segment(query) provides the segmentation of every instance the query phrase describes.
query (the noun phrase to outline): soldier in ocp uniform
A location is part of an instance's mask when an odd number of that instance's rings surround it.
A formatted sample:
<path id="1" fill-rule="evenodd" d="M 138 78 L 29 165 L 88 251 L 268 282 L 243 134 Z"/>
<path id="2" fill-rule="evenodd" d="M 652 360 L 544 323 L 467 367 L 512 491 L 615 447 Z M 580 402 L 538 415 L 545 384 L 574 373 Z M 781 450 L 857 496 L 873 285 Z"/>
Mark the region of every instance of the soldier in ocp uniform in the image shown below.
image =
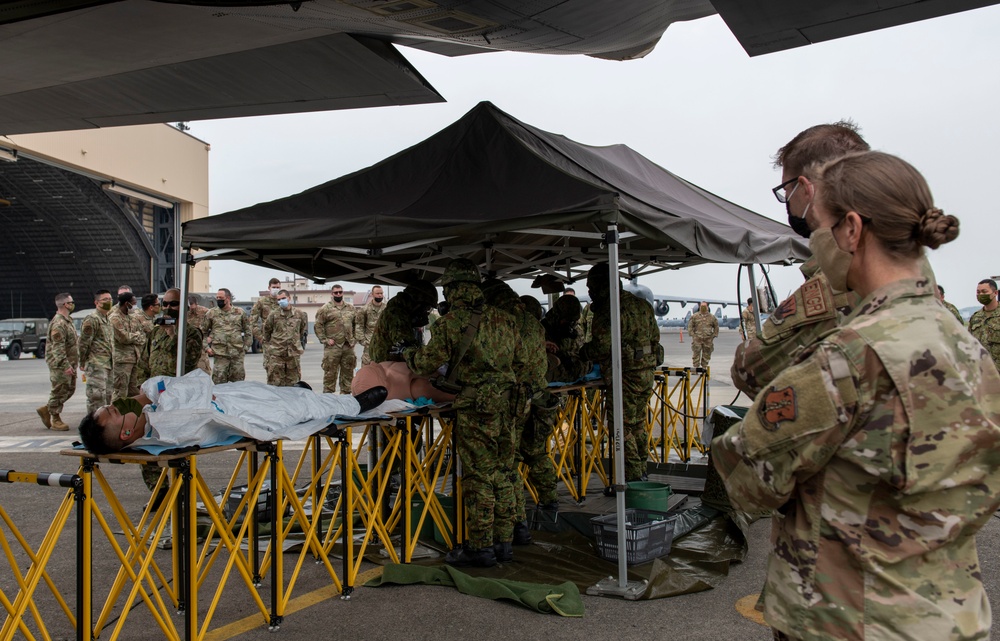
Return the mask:
<path id="1" fill-rule="evenodd" d="M 207 316 L 209 309 L 201 305 L 197 296 L 193 294 L 188 296 L 188 322 L 198 327 L 204 339 L 207 340 L 208 335 L 207 328 Z M 206 345 L 204 345 L 198 361 L 198 367 L 203 370 L 207 374 L 212 375 L 212 370 Z"/>
<path id="2" fill-rule="evenodd" d="M 997 298 L 997 283 L 992 279 L 984 279 L 978 284 L 976 292 L 978 301 L 983 305 L 982 309 L 978 310 L 971 316 L 968 326 L 969 332 L 978 339 L 986 349 L 995 365 L 1000 369 L 1000 305 Z"/>
<path id="3" fill-rule="evenodd" d="M 381 286 L 376 285 L 371 288 L 371 299 L 356 313 L 355 326 L 357 342 L 363 346 L 362 365 L 368 364 L 373 361 L 370 356 L 370 344 L 378 319 L 385 309 L 384 294 Z"/>
<path id="4" fill-rule="evenodd" d="M 468 539 L 462 547 L 454 549 L 446 555 L 446 563 L 457 566 L 491 567 L 497 563 L 495 544 L 503 556 L 512 555 L 513 524 L 515 504 L 514 492 L 508 474 L 497 465 L 503 451 L 513 446 L 500 440 L 511 437 L 512 431 L 503 427 L 511 421 L 510 399 L 515 383 L 513 362 L 517 337 L 515 320 L 511 315 L 483 303 L 478 266 L 466 259 L 454 259 L 446 268 L 441 280 L 450 310 L 436 322 L 429 343 L 424 347 L 404 349 L 403 356 L 408 366 L 415 374 L 428 376 L 446 364 L 450 365 L 444 383 L 455 387 L 458 393 L 453 404 L 456 414 L 454 430 L 463 471 L 462 490 L 468 529 Z M 464 337 L 474 325 L 475 330 Z"/>
<path id="5" fill-rule="evenodd" d="M 744 340 L 751 340 L 756 337 L 756 320 L 755 311 L 753 305 L 753 299 L 749 298 L 745 307 L 741 313 L 741 324 Z"/>
<path id="6" fill-rule="evenodd" d="M 619 287 L 619 296 L 622 351 L 622 393 L 625 470 L 626 482 L 645 479 L 648 454 L 648 437 L 645 424 L 648 405 L 654 382 L 654 369 L 663 359 L 663 351 L 652 305 L 645 301 Z M 610 278 L 607 264 L 601 263 L 593 266 L 588 272 L 587 285 L 593 304 L 592 339 L 581 349 L 581 358 L 599 363 L 606 383 L 611 381 L 612 373 L 612 349 L 610 299 Z M 611 413 L 614 391 L 610 385 L 607 389 L 606 409 Z"/>
<path id="7" fill-rule="evenodd" d="M 280 281 L 276 278 L 270 278 L 268 285 L 268 295 L 260 298 L 256 301 L 251 309 L 250 318 L 250 323 L 254 339 L 260 344 L 263 351 L 263 355 L 262 360 L 265 371 L 267 371 L 269 356 L 267 349 L 263 341 L 263 326 L 269 314 L 274 311 L 278 311 L 277 297 L 280 290 Z"/>
<path id="8" fill-rule="evenodd" d="M 924 247 L 936 248 L 958 236 L 958 220 L 934 207 L 926 182 L 912 166 L 887 154 L 868 152 L 842 156 L 817 170 L 816 190 L 807 219 L 817 265 L 835 289 L 855 292 L 862 300 L 844 320 L 763 387 L 743 420 L 712 441 L 712 456 L 732 503 L 742 511 L 778 510 L 772 521 L 772 545 L 762 600 L 765 618 L 779 639 L 986 639 L 990 633 L 990 614 L 976 548 L 976 533 L 1000 508 L 1000 373 L 987 359 L 985 350 L 935 298 L 935 284 L 924 274 Z"/>
<path id="9" fill-rule="evenodd" d="M 278 386 L 292 386 L 301 379 L 300 357 L 303 351 L 301 339 L 304 330 L 302 318 L 292 309 L 289 293 L 283 289 L 277 294 L 278 312 L 270 312 L 263 328 L 263 339 L 269 356 L 266 366 L 268 384 Z"/>
<path id="10" fill-rule="evenodd" d="M 423 343 L 423 327 L 429 324 L 429 311 L 437 305 L 438 296 L 435 288 L 429 281 L 418 279 L 387 302 L 372 333 L 369 345 L 369 354 L 373 362 L 382 362 L 390 360 L 402 361 L 402 350 L 407 347 L 420 347 Z"/>
<path id="11" fill-rule="evenodd" d="M 354 306 L 344 302 L 343 287 L 338 284 L 331 287 L 332 300 L 322 306 L 317 313 L 314 328 L 315 333 L 324 350 L 322 365 L 324 373 L 324 393 L 335 393 L 339 382 L 340 393 L 349 394 L 356 364 L 356 355 L 354 349 L 356 343 L 355 312 Z"/>
<path id="12" fill-rule="evenodd" d="M 146 345 L 147 337 L 138 314 L 131 313 L 136 301 L 134 294 L 123 286 L 118 295 L 118 304 L 109 315 L 108 319 L 113 331 L 114 343 L 113 386 L 113 400 L 138 395 L 141 382 L 137 365 L 140 355 Z"/>
<path id="13" fill-rule="evenodd" d="M 707 368 L 714 348 L 714 339 L 719 335 L 719 324 L 715 316 L 708 311 L 708 305 L 702 301 L 698 311 L 691 315 L 688 325 L 688 330 L 691 340 L 692 358 L 693 366 L 697 368 Z"/>
<path id="14" fill-rule="evenodd" d="M 75 307 L 72 296 L 65 292 L 56 295 L 55 302 L 58 311 L 49 323 L 46 342 L 45 359 L 49 369 L 51 389 L 47 404 L 38 408 L 37 412 L 46 428 L 61 431 L 66 431 L 70 428 L 61 418 L 60 414 L 66 401 L 74 394 L 76 386 L 77 365 L 79 361 L 77 332 L 69 316 Z"/>
<path id="15" fill-rule="evenodd" d="M 158 294 L 145 294 L 140 300 L 141 313 L 138 317 L 142 324 L 147 340 L 155 326 L 155 319 L 159 314 L 161 310 Z"/>
<path id="16" fill-rule="evenodd" d="M 216 308 L 209 310 L 205 324 L 207 352 L 214 360 L 212 379 L 217 384 L 245 380 L 244 356 L 252 341 L 252 333 L 249 321 L 243 309 L 232 306 L 232 292 L 226 288 L 220 288 L 216 296 Z"/>
<path id="17" fill-rule="evenodd" d="M 112 299 L 110 291 L 101 289 L 95 293 L 95 312 L 87 317 L 82 323 L 79 343 L 80 370 L 86 375 L 87 412 L 92 412 L 102 406 L 110 404 L 112 397 L 113 355 L 114 351 L 113 332 L 108 317 L 112 308 Z"/>
<path id="18" fill-rule="evenodd" d="M 482 284 L 484 302 L 513 316 L 516 322 L 518 340 L 516 344 L 513 365 L 515 384 L 511 400 L 512 421 L 508 425 L 512 435 L 503 437 L 498 467 L 506 469 L 513 488 L 515 502 L 512 544 L 517 545 L 531 544 L 532 538 L 526 520 L 524 483 L 518 468 L 521 462 L 525 462 L 523 434 L 534 402 L 550 402 L 545 375 L 548 363 L 546 358 L 544 330 L 539 320 L 529 311 L 509 285 L 497 279 L 491 279 Z M 494 551 L 498 561 L 505 562 L 513 559 L 502 546 Z M 531 461 L 537 465 L 541 461 Z"/>

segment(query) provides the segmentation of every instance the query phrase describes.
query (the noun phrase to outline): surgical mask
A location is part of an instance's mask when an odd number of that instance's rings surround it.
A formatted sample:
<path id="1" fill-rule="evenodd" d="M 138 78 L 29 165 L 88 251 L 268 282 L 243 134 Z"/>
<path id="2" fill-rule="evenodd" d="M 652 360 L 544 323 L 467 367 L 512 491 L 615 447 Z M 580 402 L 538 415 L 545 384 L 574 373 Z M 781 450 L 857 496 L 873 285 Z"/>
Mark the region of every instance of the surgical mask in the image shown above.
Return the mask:
<path id="1" fill-rule="evenodd" d="M 137 416 L 141 416 L 143 407 L 140 402 L 133 398 L 121 398 L 112 402 L 112 404 L 122 415 L 131 413 Z"/>
<path id="2" fill-rule="evenodd" d="M 280 292 L 280 288 L 273 288 L 269 291 L 271 291 L 271 296 L 276 298 L 277 297 L 279 292 Z"/>
<path id="3" fill-rule="evenodd" d="M 112 303 L 109 299 L 109 301 L 104 301 L 99 304 L 99 308 L 105 311 L 108 311 L 112 309 Z"/>
<path id="4" fill-rule="evenodd" d="M 343 301 L 343 295 L 337 296 L 338 295 L 334 295 L 333 298 L 334 302 L 338 302 L 338 303 Z"/>
<path id="5" fill-rule="evenodd" d="M 226 299 L 216 299 L 217 307 L 221 309 L 225 307 L 226 303 Z"/>
<path id="6" fill-rule="evenodd" d="M 987 305 L 991 303 L 994 297 L 990 294 L 977 294 L 977 301 L 983 305 Z"/>
<path id="7" fill-rule="evenodd" d="M 375 303 L 380 303 L 383 301 L 383 297 L 374 297 L 373 299 Z"/>
<path id="8" fill-rule="evenodd" d="M 71 302 L 70 303 L 66 303 L 66 307 L 69 312 L 72 312 L 75 308 L 75 303 Z"/>
<path id="9" fill-rule="evenodd" d="M 824 227 L 814 231 L 810 238 L 810 249 L 816 258 L 821 271 L 827 278 L 834 292 L 848 292 L 847 277 L 853 257 L 853 253 L 845 251 L 839 247 L 833 233 L 833 227 Z"/>
<path id="10" fill-rule="evenodd" d="M 280 308 L 284 309 L 288 308 L 289 304 L 289 303 L 288 299 L 279 299 L 278 302 Z"/>

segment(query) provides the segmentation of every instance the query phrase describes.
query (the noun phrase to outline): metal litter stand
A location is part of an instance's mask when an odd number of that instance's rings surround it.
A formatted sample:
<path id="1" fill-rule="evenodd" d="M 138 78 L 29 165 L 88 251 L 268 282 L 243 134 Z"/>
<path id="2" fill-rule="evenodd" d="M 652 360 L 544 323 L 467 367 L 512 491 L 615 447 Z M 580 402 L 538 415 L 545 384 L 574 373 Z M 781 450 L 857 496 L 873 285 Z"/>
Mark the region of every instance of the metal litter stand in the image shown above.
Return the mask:
<path id="1" fill-rule="evenodd" d="M 640 599 L 647 589 L 648 581 L 627 581 L 624 587 L 619 584 L 619 580 L 612 576 L 601 580 L 593 586 L 587 588 L 586 594 L 594 596 L 618 596 L 630 600 L 636 600 Z"/>

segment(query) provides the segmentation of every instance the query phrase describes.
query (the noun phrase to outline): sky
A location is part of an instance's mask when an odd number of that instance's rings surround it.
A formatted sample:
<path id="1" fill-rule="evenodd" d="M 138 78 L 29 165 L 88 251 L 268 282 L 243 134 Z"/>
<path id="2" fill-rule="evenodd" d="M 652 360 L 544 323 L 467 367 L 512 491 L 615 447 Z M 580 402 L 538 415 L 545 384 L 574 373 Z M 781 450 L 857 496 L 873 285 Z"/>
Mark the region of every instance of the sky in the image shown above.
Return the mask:
<path id="1" fill-rule="evenodd" d="M 686 180 L 756 212 L 784 222 L 786 212 L 769 191 L 782 180 L 771 162 L 775 151 L 805 127 L 850 117 L 873 148 L 906 158 L 928 179 L 938 207 L 961 220 L 959 239 L 928 255 L 949 300 L 960 307 L 975 306 L 975 287 L 980 279 L 1000 274 L 1000 265 L 991 259 L 995 189 L 1000 180 L 1000 129 L 996 125 L 1000 86 L 1000 5 L 767 55 L 750 58 L 718 16 L 671 25 L 653 52 L 639 61 L 615 62 L 580 56 L 498 53 L 449 58 L 402 47 L 398 48 L 448 102 L 438 104 L 193 122 L 189 133 L 211 144 L 209 212 L 214 215 L 287 196 L 371 165 L 438 132 L 485 99 L 527 124 L 591 145 L 625 144 Z M 737 265 L 709 265 L 648 277 L 640 281 L 656 294 L 736 300 Z M 238 299 L 247 300 L 280 272 L 229 261 L 212 262 L 211 287 L 229 287 Z M 780 300 L 803 280 L 796 267 L 772 267 L 769 273 Z M 541 293 L 522 281 L 514 286 L 522 293 Z M 343 283 L 349 289 L 368 290 L 368 286 Z M 744 271 L 743 298 L 750 296 Z M 684 313 L 673 306 L 670 316 Z"/>

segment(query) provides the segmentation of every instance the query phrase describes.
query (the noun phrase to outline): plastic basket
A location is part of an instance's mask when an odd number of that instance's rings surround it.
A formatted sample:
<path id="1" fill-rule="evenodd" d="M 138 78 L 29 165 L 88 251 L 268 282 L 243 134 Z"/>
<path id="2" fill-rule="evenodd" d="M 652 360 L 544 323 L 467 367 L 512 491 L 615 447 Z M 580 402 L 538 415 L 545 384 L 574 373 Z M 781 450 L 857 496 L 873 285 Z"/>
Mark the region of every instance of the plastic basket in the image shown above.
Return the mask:
<path id="1" fill-rule="evenodd" d="M 626 528 L 626 565 L 642 564 L 669 553 L 672 543 L 676 516 L 660 512 L 629 507 L 625 510 Z M 618 561 L 618 530 L 617 513 L 592 518 L 591 523 L 594 529 L 598 553 L 601 558 L 610 561 Z"/>

